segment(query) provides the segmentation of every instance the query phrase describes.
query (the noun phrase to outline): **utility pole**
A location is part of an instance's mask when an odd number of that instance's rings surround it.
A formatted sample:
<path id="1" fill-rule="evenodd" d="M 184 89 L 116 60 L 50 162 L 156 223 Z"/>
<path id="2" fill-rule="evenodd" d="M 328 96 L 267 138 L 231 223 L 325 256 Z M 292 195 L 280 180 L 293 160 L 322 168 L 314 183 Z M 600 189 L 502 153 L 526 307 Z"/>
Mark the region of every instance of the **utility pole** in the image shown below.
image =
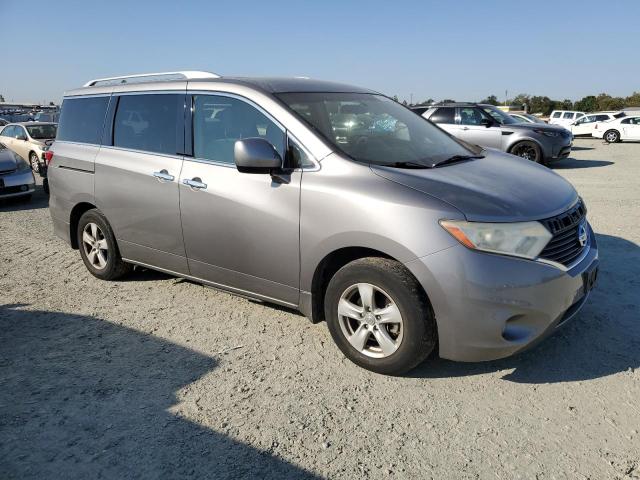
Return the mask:
<path id="1" fill-rule="evenodd" d="M 508 90 L 505 90 L 505 106 L 507 106 L 508 94 Z"/>
<path id="2" fill-rule="evenodd" d="M 410 105 L 413 105 L 413 93 L 410 93 Z"/>

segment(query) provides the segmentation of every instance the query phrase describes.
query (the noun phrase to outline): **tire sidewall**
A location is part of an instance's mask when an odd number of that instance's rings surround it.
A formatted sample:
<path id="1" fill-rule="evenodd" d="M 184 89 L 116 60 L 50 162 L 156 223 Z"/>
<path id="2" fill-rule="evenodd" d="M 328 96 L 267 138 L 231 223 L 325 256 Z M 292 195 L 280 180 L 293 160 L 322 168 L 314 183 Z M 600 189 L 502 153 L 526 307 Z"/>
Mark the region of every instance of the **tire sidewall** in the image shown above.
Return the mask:
<path id="1" fill-rule="evenodd" d="M 94 209 L 84 213 L 79 220 L 76 234 L 81 257 L 86 267 L 92 275 L 100 279 L 111 279 L 116 273 L 117 265 L 119 254 L 116 241 L 111 228 L 107 221 L 99 211 Z M 109 252 L 107 260 L 107 266 L 103 269 L 96 269 L 88 259 L 84 249 L 82 237 L 84 227 L 89 223 L 94 223 L 98 225 L 102 231 L 107 242 L 107 247 Z"/>
<path id="2" fill-rule="evenodd" d="M 609 143 L 616 143 L 620 141 L 620 133 L 615 130 L 609 130 L 605 132 L 604 137 L 605 141 L 606 141 Z M 612 140 L 607 139 L 608 134 L 613 133 L 614 133 L 615 134 L 615 138 L 616 139 Z"/>
<path id="3" fill-rule="evenodd" d="M 358 262 L 349 264 L 338 271 L 330 282 L 325 295 L 325 316 L 330 333 L 335 343 L 348 358 L 361 367 L 383 374 L 399 375 L 413 368 L 431 353 L 436 343 L 435 328 L 430 328 L 433 317 L 421 291 L 416 291 L 417 281 L 413 287 L 407 289 L 406 274 L 399 275 L 398 267 L 384 269 L 377 265 Z M 370 283 L 383 290 L 390 296 L 399 308 L 403 321 L 403 339 L 396 352 L 385 358 L 373 358 L 359 352 L 350 344 L 342 331 L 337 311 L 339 299 L 345 290 L 356 283 Z"/>
<path id="4" fill-rule="evenodd" d="M 530 161 L 537 163 L 544 164 L 544 161 L 541 148 L 536 142 L 528 140 L 524 140 L 518 142 L 511 147 L 511 153 L 520 146 L 525 145 L 529 145 L 533 147 L 536 152 L 536 159 L 527 159 Z M 525 158 L 519 155 L 515 155 L 523 159 Z"/>
<path id="5" fill-rule="evenodd" d="M 29 157 L 29 163 L 33 172 L 39 173 L 39 163 L 37 155 L 33 152 L 30 152 Z M 34 161 L 35 158 L 35 163 Z"/>

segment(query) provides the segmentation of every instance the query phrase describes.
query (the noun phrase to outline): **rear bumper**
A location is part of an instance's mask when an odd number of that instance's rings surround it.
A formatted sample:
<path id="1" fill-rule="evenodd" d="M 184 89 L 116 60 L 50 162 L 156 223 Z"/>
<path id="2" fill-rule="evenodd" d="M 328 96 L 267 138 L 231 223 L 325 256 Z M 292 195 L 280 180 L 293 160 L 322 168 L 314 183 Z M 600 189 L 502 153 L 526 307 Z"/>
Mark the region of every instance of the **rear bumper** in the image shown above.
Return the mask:
<path id="1" fill-rule="evenodd" d="M 590 229 L 590 243 L 583 259 L 569 270 L 564 270 L 548 264 L 511 257 L 474 252 L 462 246 L 456 246 L 405 264 L 421 283 L 428 295 L 434 310 L 438 328 L 440 357 L 460 361 L 478 361 L 493 360 L 509 356 L 532 346 L 572 319 L 586 302 L 588 295 L 584 290 L 583 273 L 597 266 L 598 252 L 594 234 Z"/>

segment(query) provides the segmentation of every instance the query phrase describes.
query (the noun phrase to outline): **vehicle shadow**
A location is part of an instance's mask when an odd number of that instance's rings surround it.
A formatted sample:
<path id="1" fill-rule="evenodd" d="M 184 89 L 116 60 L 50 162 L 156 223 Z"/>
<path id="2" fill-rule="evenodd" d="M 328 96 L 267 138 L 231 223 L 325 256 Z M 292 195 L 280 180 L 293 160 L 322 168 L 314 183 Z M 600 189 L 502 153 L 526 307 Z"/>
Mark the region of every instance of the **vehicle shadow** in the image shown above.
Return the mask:
<path id="1" fill-rule="evenodd" d="M 590 380 L 635 369 L 640 367 L 640 297 L 640 279 L 637 273 L 640 269 L 640 246 L 622 238 L 606 235 L 598 235 L 600 263 L 600 271 L 596 287 L 584 308 L 572 322 L 534 348 L 509 358 L 484 363 L 460 363 L 432 357 L 408 375 L 423 378 L 459 377 L 484 374 L 508 370 L 501 379 L 517 383 L 536 384 Z"/>
<path id="2" fill-rule="evenodd" d="M 549 163 L 549 168 L 556 170 L 567 169 L 578 169 L 598 167 L 605 167 L 616 163 L 611 161 L 605 160 L 591 160 L 577 159 L 569 157 L 568 158 L 553 162 Z"/>
<path id="3" fill-rule="evenodd" d="M 42 185 L 36 185 L 35 190 L 30 200 L 26 200 L 21 197 L 3 198 L 5 199 L 0 198 L 0 212 L 13 211 L 36 210 L 34 209 L 48 208 L 49 199 L 48 195 L 44 192 Z"/>
<path id="4" fill-rule="evenodd" d="M 0 471 L 5 479 L 29 479 L 56 478 L 75 479 L 98 478 L 114 479 L 131 478 L 255 478 L 294 479 L 318 477 L 277 457 L 268 451 L 261 451 L 172 413 L 170 409 L 179 402 L 178 391 L 217 368 L 215 359 L 165 340 L 94 317 L 47 311 L 31 311 L 24 305 L 0 305 Z"/>

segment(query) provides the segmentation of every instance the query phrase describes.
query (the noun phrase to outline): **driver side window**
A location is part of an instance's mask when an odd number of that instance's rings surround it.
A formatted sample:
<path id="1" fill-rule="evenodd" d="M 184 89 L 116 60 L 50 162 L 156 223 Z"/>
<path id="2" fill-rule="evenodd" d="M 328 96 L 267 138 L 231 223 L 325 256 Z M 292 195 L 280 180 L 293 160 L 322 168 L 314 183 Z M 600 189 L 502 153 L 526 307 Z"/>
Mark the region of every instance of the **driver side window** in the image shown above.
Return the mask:
<path id="1" fill-rule="evenodd" d="M 473 108 L 460 108 L 460 123 L 463 125 L 473 125 L 480 126 L 483 118 L 485 118 L 481 112 L 477 109 Z"/>

